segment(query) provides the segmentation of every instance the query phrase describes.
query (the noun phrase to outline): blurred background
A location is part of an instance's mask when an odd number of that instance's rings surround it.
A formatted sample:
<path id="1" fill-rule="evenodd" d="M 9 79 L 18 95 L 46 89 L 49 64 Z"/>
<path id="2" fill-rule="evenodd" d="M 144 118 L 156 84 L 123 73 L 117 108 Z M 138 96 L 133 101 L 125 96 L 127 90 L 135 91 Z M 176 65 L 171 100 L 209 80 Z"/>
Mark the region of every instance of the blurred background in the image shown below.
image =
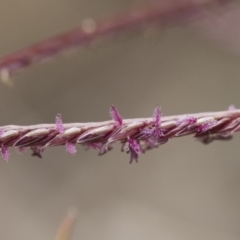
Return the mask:
<path id="1" fill-rule="evenodd" d="M 24 239 L 44 240 L 53 239 L 61 219 L 70 207 L 75 206 L 78 210 L 78 219 L 72 239 L 97 240 L 143 240 L 147 239 L 178 240 L 236 240 L 240 238 L 240 187 L 240 139 L 237 133 L 231 142 L 214 142 L 206 147 L 190 137 L 174 139 L 155 150 L 150 151 L 140 156 L 138 164 L 129 165 L 129 155 L 120 152 L 120 145 L 116 145 L 113 151 L 100 157 L 93 151 L 86 151 L 79 145 L 77 154 L 73 156 L 65 152 L 64 147 L 49 148 L 44 153 L 42 159 L 32 157 L 30 151 L 20 154 L 12 148 L 9 163 L 0 160 L 0 238 L 5 240 Z M 163 28 L 159 26 L 138 32 L 133 31 L 109 38 L 105 38 L 83 49 L 76 49 L 45 63 L 31 67 L 15 76 L 13 88 L 0 84 L 0 125 L 16 124 L 23 125 L 42 123 L 53 123 L 56 114 L 61 112 L 64 122 L 100 121 L 109 119 L 109 108 L 113 103 L 125 118 L 151 116 L 155 105 L 161 105 L 164 115 L 224 110 L 231 104 L 240 105 L 239 93 L 240 85 L 240 60 L 239 49 L 240 35 L 238 2 L 229 10 L 220 12 L 198 22 Z M 139 0 L 48 0 L 1 0 L 0 17 L 0 55 L 2 56 L 54 35 L 78 26 L 84 18 L 100 19 L 144 2 Z"/>

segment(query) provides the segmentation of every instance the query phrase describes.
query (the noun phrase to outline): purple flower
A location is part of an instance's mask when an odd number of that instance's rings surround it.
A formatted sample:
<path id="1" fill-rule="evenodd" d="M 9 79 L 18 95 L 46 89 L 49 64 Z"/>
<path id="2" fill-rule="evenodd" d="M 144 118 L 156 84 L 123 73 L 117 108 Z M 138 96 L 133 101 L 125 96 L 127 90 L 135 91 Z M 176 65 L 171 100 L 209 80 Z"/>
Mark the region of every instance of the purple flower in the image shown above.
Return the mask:
<path id="1" fill-rule="evenodd" d="M 123 122 L 122 118 L 117 109 L 118 108 L 116 108 L 113 106 L 111 106 L 110 109 L 110 115 L 112 119 L 118 127 L 122 126 Z"/>
<path id="2" fill-rule="evenodd" d="M 9 157 L 9 154 L 8 147 L 4 145 L 1 145 L 0 151 L 1 151 L 2 158 L 6 161 L 8 161 Z"/>
<path id="3" fill-rule="evenodd" d="M 130 164 L 135 160 L 137 163 L 138 161 L 138 156 L 141 152 L 141 150 L 140 146 L 136 140 L 131 138 L 128 138 L 128 139 L 125 145 L 122 150 L 126 152 L 126 153 L 130 153 Z"/>
<path id="4" fill-rule="evenodd" d="M 142 131 L 143 135 L 145 135 L 146 138 L 151 138 L 156 141 L 158 142 L 158 141 L 162 140 L 162 139 L 164 136 L 163 132 L 161 128 L 161 119 L 162 115 L 161 110 L 158 106 L 154 109 L 153 116 L 153 123 L 152 127 L 143 129 Z"/>
<path id="5" fill-rule="evenodd" d="M 155 126 L 156 126 L 160 127 L 161 125 L 161 121 L 162 113 L 160 107 L 157 106 L 154 110 L 153 114 L 153 118 Z"/>
<path id="6" fill-rule="evenodd" d="M 66 142 L 65 147 L 67 152 L 68 152 L 73 155 L 77 152 L 77 150 L 75 144 L 68 142 Z"/>
<path id="7" fill-rule="evenodd" d="M 55 122 L 56 126 L 56 130 L 60 133 L 63 133 L 64 131 L 63 122 L 62 121 L 61 114 L 57 114 L 55 120 L 56 118 Z"/>

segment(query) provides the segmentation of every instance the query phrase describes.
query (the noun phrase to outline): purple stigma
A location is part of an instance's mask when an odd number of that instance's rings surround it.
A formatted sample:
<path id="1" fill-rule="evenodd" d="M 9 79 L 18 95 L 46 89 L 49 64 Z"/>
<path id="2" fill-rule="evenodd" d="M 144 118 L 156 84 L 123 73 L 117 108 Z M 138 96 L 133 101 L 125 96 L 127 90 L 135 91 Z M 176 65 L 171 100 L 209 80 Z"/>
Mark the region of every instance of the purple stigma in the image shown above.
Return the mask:
<path id="1" fill-rule="evenodd" d="M 153 118 L 154 124 L 157 128 L 157 126 L 160 127 L 161 125 L 161 121 L 162 113 L 160 107 L 157 106 L 154 110 L 153 114 Z"/>
<path id="2" fill-rule="evenodd" d="M 141 150 L 140 146 L 136 140 L 134 139 L 129 138 L 128 141 L 129 150 L 130 154 L 130 164 L 135 160 L 137 163 L 138 161 L 138 157 L 141 152 Z"/>
<path id="3" fill-rule="evenodd" d="M 62 121 L 61 114 L 57 114 L 55 119 L 57 119 L 55 121 L 56 125 L 56 129 L 59 133 L 63 133 L 64 131 L 63 122 Z"/>
<path id="4" fill-rule="evenodd" d="M 152 139 L 157 141 L 161 140 L 164 136 L 163 132 L 161 128 L 161 121 L 162 113 L 160 107 L 157 106 L 154 110 L 153 115 L 153 125 L 152 127 L 143 129 L 142 132 L 147 138 L 152 138 Z"/>
<path id="5" fill-rule="evenodd" d="M 71 142 L 66 142 L 65 147 L 67 152 L 68 152 L 73 155 L 77 152 L 77 150 L 75 144 L 69 143 Z"/>
<path id="6" fill-rule="evenodd" d="M 6 161 L 8 161 L 9 157 L 9 154 L 8 147 L 4 145 L 1 145 L 0 151 L 1 151 L 2 158 Z"/>
<path id="7" fill-rule="evenodd" d="M 118 108 L 116 108 L 113 106 L 111 106 L 110 109 L 110 115 L 112 119 L 115 123 L 117 126 L 122 126 L 123 122 L 122 118 L 117 109 Z"/>

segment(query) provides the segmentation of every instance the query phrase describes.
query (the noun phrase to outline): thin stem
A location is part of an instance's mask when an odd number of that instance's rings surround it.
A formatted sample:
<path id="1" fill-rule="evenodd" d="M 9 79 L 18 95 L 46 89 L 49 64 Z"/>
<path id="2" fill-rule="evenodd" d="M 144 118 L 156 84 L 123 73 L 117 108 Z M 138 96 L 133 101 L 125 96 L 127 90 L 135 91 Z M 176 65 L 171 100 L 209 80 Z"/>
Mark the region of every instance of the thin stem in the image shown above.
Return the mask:
<path id="1" fill-rule="evenodd" d="M 206 0 L 202 1 L 184 0 L 179 1 L 157 0 L 155 4 L 150 4 L 141 8 L 136 8 L 99 21 L 95 21 L 92 19 L 87 19 L 82 22 L 81 26 L 68 32 L 56 36 L 33 45 L 3 57 L 0 60 L 0 77 L 5 81 L 9 80 L 10 76 L 34 64 L 55 56 L 62 52 L 74 47 L 84 46 L 99 38 L 109 35 L 135 28 L 143 28 L 155 23 L 159 23 L 163 24 L 177 22 L 183 18 L 200 16 L 206 8 L 212 5 L 220 4 L 224 1 L 216 0 Z"/>

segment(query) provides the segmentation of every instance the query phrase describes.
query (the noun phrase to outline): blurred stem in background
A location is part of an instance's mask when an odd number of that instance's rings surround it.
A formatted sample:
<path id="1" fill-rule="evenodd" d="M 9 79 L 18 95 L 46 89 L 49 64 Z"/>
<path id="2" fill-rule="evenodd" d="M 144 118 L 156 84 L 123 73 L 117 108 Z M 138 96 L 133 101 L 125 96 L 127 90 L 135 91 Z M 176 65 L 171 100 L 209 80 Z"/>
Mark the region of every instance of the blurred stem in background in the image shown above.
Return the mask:
<path id="1" fill-rule="evenodd" d="M 225 3 L 233 2 L 230 0 L 221 1 L 223 0 L 171 0 L 154 0 L 146 3 L 142 6 L 135 7 L 128 11 L 119 13 L 115 15 L 96 21 L 94 19 L 90 18 L 83 20 L 79 27 L 70 31 L 58 35 L 25 48 L 16 52 L 0 58 L 0 76 L 3 81 L 10 84 L 10 77 L 16 73 L 32 65 L 53 57 L 65 51 L 74 47 L 83 47 L 102 37 L 114 35 L 117 33 L 123 32 L 134 29 L 145 29 L 153 25 L 158 24 L 162 27 L 171 24 L 176 24 L 188 22 L 193 22 L 198 19 L 205 18 L 209 15 L 205 13 L 221 7 L 225 7 Z"/>
<path id="2" fill-rule="evenodd" d="M 72 234 L 76 219 L 76 209 L 70 209 L 67 214 L 66 216 L 61 223 L 57 232 L 56 236 L 54 240 L 71 240 L 71 238 Z"/>

